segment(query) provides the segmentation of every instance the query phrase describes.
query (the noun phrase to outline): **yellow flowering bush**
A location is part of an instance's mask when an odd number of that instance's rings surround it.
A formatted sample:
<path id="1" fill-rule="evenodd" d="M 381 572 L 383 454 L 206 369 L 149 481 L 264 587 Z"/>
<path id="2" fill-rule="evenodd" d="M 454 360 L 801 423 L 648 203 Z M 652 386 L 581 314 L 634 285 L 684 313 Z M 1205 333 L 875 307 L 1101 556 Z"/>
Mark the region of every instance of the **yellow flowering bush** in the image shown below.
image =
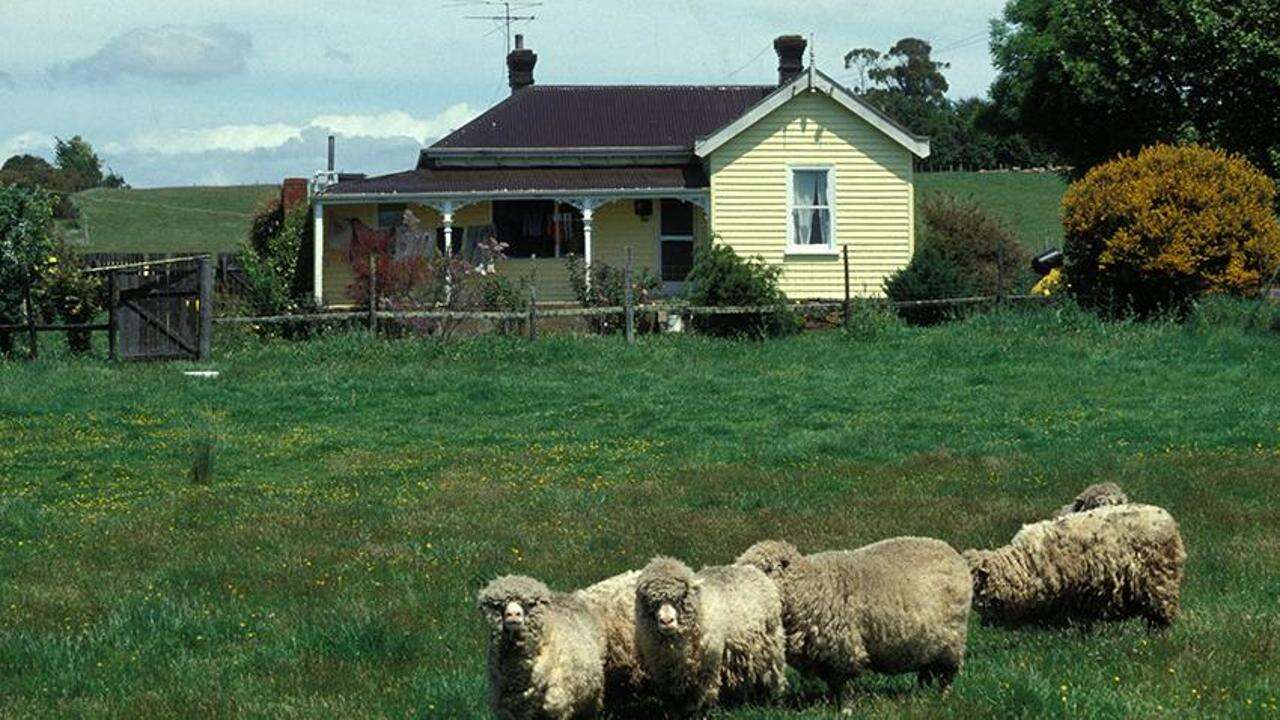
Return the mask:
<path id="1" fill-rule="evenodd" d="M 1185 309 L 1190 302 L 1207 294 L 1256 295 L 1280 264 L 1280 223 L 1275 215 L 1276 187 L 1272 180 L 1242 157 L 1203 147 L 1158 145 L 1098 166 L 1070 188 L 1063 199 L 1067 280 L 1071 288 L 1085 303 L 1146 315 L 1166 308 Z"/>

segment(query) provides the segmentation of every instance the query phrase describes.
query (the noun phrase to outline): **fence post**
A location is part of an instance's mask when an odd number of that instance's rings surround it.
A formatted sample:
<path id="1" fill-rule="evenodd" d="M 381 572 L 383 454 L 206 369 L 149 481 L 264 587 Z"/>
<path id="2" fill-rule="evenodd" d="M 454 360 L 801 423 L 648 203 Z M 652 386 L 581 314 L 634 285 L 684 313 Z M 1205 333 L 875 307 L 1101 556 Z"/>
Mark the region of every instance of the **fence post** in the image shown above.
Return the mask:
<path id="1" fill-rule="evenodd" d="M 26 317 L 28 328 L 29 353 L 30 359 L 34 360 L 38 358 L 38 350 L 35 311 L 32 300 L 31 291 L 31 282 L 27 283 L 25 291 L 25 301 Z"/>
<path id="2" fill-rule="evenodd" d="M 199 327 L 198 354 L 200 362 L 208 362 L 211 357 L 211 349 L 213 329 L 213 303 L 214 269 L 210 259 L 206 256 L 198 260 L 198 295 Z"/>
<path id="3" fill-rule="evenodd" d="M 369 286 L 368 309 L 368 328 L 371 333 L 377 333 L 377 301 L 378 297 L 377 292 L 377 258 L 375 253 L 370 253 L 369 264 Z"/>
<path id="4" fill-rule="evenodd" d="M 843 316 L 843 325 L 845 330 L 848 331 L 851 324 L 851 298 L 850 279 L 849 256 L 849 245 L 842 245 L 844 276 L 844 293 Z"/>
<path id="5" fill-rule="evenodd" d="M 108 358 L 113 361 L 118 360 L 118 313 L 119 295 L 116 271 L 110 271 L 108 275 Z"/>
<path id="6" fill-rule="evenodd" d="M 633 284 L 633 252 L 632 247 L 628 245 L 624 277 L 625 289 L 625 327 L 626 343 L 635 344 L 635 314 Z"/>

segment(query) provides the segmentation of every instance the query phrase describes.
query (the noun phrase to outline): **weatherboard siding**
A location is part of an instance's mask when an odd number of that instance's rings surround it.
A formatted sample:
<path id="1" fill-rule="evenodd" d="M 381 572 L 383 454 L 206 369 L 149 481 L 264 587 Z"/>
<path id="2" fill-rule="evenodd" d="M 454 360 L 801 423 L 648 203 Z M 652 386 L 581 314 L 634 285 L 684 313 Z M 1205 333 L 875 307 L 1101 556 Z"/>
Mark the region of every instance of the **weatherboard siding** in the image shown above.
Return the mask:
<path id="1" fill-rule="evenodd" d="M 788 296 L 796 299 L 839 298 L 844 292 L 843 260 L 838 253 L 830 256 L 802 256 L 786 254 L 789 218 L 789 168 L 826 165 L 835 168 L 836 245 L 849 247 L 851 286 L 856 295 L 882 295 L 884 279 L 910 262 L 914 247 L 913 157 L 909 151 L 823 94 L 810 92 L 789 101 L 712 153 L 710 160 L 713 234 L 743 256 L 757 256 L 784 269 L 780 283 Z"/>

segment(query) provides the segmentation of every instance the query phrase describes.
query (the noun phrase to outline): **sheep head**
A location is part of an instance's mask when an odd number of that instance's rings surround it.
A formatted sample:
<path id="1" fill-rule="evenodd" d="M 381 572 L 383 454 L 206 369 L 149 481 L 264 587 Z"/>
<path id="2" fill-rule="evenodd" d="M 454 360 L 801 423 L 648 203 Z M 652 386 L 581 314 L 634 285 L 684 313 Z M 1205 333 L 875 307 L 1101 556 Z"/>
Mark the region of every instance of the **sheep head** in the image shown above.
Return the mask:
<path id="1" fill-rule="evenodd" d="M 1102 507 L 1127 504 L 1129 500 L 1128 496 L 1118 484 L 1109 482 L 1092 485 L 1084 490 L 1069 504 L 1062 507 L 1055 513 L 1054 517 L 1060 517 L 1070 514 L 1084 512 Z"/>
<path id="2" fill-rule="evenodd" d="M 789 570 L 801 562 L 802 557 L 796 547 L 786 541 L 766 540 L 755 544 L 738 557 L 735 564 L 755 566 L 776 581 Z"/>
<path id="3" fill-rule="evenodd" d="M 635 608 L 637 623 L 643 624 L 661 636 L 673 639 L 687 636 L 696 626 L 701 589 L 701 583 L 690 568 L 680 561 L 670 558 L 655 558 L 642 572 L 637 583 Z"/>
<path id="4" fill-rule="evenodd" d="M 520 639 L 539 625 L 543 612 L 550 603 L 552 594 L 545 584 L 533 578 L 522 576 L 506 576 L 491 581 L 478 595 L 477 606 L 489 622 L 495 638 L 501 637 Z"/>

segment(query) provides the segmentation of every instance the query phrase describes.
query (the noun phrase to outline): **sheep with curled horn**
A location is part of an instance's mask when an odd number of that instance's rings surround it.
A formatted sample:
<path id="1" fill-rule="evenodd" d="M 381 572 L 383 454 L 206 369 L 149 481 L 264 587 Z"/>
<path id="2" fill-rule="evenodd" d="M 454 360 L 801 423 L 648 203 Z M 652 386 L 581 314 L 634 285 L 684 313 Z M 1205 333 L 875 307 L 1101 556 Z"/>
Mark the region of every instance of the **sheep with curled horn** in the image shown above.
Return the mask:
<path id="1" fill-rule="evenodd" d="M 669 712 L 683 717 L 698 716 L 717 706 L 771 700 L 785 690 L 785 642 L 781 614 L 781 600 L 776 585 L 758 569 L 744 566 L 707 567 L 696 573 L 683 563 L 671 558 L 656 558 L 642 572 L 637 585 L 635 603 L 637 651 L 651 687 L 661 696 Z"/>
<path id="2" fill-rule="evenodd" d="M 823 678 L 846 712 L 852 711 L 853 680 L 866 671 L 893 674 L 915 672 L 921 685 L 936 681 L 945 692 L 962 667 L 966 648 L 971 589 L 968 569 L 958 552 L 942 541 L 924 538 L 893 538 L 855 550 L 826 552 L 804 556 L 790 542 L 763 541 L 747 549 L 736 562 L 759 568 L 775 581 L 782 593 L 788 662 L 799 671 Z"/>
<path id="3" fill-rule="evenodd" d="M 1118 620 L 1140 616 L 1157 629 L 1169 626 L 1178 616 L 1186 552 L 1177 522 L 1165 509 L 1148 505 L 1130 504 L 1106 506 L 1024 526 L 1008 545 L 992 550 L 968 550 L 963 554 L 971 569 L 974 591 L 974 608 L 986 622 L 1013 625 L 1031 622 L 1073 620 Z"/>
<path id="4" fill-rule="evenodd" d="M 507 576 L 493 580 L 478 594 L 478 606 L 490 624 L 488 659 L 491 711 L 502 720 L 574 720 L 596 716 L 603 709 L 604 681 L 605 632 L 597 616 L 581 598 L 552 592 L 540 581 L 524 576 Z"/>

